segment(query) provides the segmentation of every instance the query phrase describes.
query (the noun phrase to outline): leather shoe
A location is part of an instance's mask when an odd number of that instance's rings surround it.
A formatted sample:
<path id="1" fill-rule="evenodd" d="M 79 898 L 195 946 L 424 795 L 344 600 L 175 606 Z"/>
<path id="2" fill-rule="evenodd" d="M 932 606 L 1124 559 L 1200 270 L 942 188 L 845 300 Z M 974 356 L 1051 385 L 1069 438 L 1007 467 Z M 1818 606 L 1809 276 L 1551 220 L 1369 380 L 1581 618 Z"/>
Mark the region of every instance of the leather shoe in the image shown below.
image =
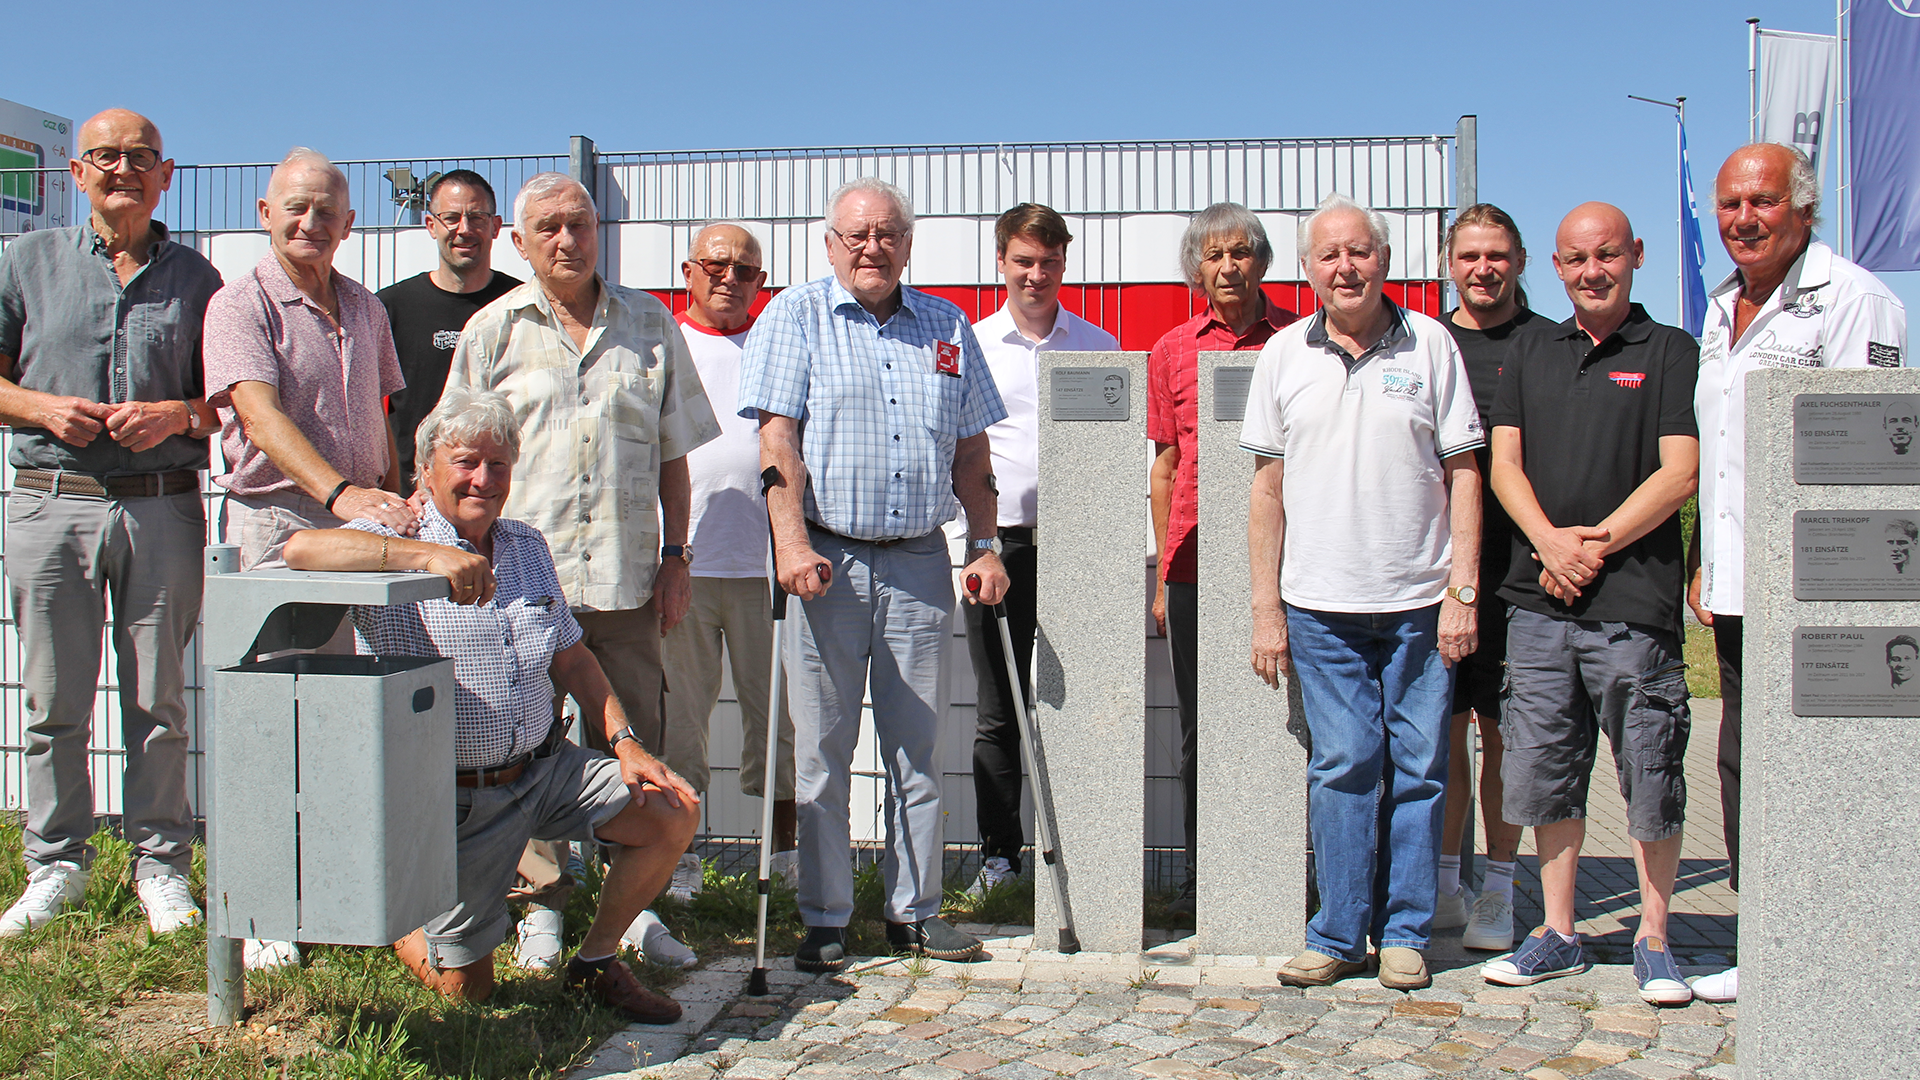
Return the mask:
<path id="1" fill-rule="evenodd" d="M 604 969 L 576 957 L 569 962 L 565 981 L 568 988 L 584 990 L 604 1003 L 622 1011 L 639 1023 L 654 1024 L 671 1024 L 680 1019 L 683 1010 L 678 1002 L 642 987 L 625 963 L 616 958 L 609 961 Z"/>
<path id="2" fill-rule="evenodd" d="M 810 926 L 805 938 L 796 951 L 794 957 L 794 966 L 799 971 L 815 973 L 831 973 L 843 970 L 849 963 L 845 947 L 845 931 L 843 927 Z"/>
<path id="3" fill-rule="evenodd" d="M 1425 963 L 1423 954 L 1418 950 L 1406 947 L 1387 947 L 1379 950 L 1379 982 L 1386 988 L 1407 991 L 1425 988 L 1433 983 Z"/>
<path id="4" fill-rule="evenodd" d="M 1363 971 L 1365 967 L 1364 961 L 1347 961 L 1309 949 L 1302 952 L 1287 962 L 1277 973 L 1279 979 L 1283 984 L 1302 987 L 1325 986 L 1349 975 Z"/>

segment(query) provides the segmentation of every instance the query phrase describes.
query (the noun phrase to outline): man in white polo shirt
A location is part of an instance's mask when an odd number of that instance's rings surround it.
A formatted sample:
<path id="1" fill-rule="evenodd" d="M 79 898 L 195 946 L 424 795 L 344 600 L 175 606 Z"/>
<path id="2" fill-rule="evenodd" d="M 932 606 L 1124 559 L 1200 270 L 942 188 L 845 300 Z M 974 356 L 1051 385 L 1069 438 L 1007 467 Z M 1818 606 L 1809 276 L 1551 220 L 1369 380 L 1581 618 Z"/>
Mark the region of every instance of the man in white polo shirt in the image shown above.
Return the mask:
<path id="1" fill-rule="evenodd" d="M 1059 213 L 1044 205 L 1023 202 L 1002 213 L 996 225 L 996 263 L 1009 291 L 1006 305 L 973 328 L 1009 416 L 987 429 L 999 494 L 997 522 L 1002 561 L 1013 584 L 1005 602 L 1023 699 L 1030 700 L 1032 644 L 1036 635 L 1038 442 L 1038 352 L 1043 351 L 1110 351 L 1118 348 L 1115 337 L 1065 309 L 1058 301 L 1071 234 Z M 1021 871 L 1021 748 L 1013 695 L 995 618 L 984 605 L 967 605 L 965 613 L 969 650 L 978 685 L 973 771 L 982 868 L 969 893 L 978 897 Z"/>
<path id="2" fill-rule="evenodd" d="M 663 658 L 669 681 L 665 702 L 662 758 L 704 797 L 710 782 L 708 751 L 709 721 L 720 691 L 723 641 L 728 655 L 743 728 L 739 786 L 743 795 L 763 796 L 772 639 L 770 596 L 767 583 L 768 521 L 759 483 L 760 451 L 758 424 L 738 416 L 736 404 L 742 348 L 754 320 L 752 308 L 767 278 L 759 240 L 739 225 L 716 222 L 697 233 L 681 269 L 688 286 L 688 310 L 677 316 L 691 356 L 722 425 L 722 437 L 688 454 L 692 493 L 687 558 L 690 562 L 693 597 L 687 617 L 664 635 Z M 781 705 L 780 766 L 776 774 L 774 822 L 774 871 L 790 876 L 797 861 L 792 724 Z M 699 889 L 702 871 L 698 856 L 685 854 L 669 890 L 686 899 Z"/>
<path id="3" fill-rule="evenodd" d="M 1274 335 L 1256 364 L 1240 445 L 1257 456 L 1249 513 L 1254 668 L 1273 687 L 1288 670 L 1299 682 L 1312 741 L 1309 764 L 1310 821 L 1321 905 L 1308 924 L 1305 949 L 1278 972 L 1288 985 L 1321 986 L 1364 969 L 1369 936 L 1379 945 L 1380 983 L 1395 990 L 1430 985 L 1424 958 L 1433 920 L 1454 666 L 1475 649 L 1481 484 L 1474 452 L 1485 440 L 1459 349 L 1439 321 L 1401 309 L 1382 294 L 1391 256 L 1383 217 L 1333 194 L 1299 225 L 1299 257 L 1323 311 Z"/>

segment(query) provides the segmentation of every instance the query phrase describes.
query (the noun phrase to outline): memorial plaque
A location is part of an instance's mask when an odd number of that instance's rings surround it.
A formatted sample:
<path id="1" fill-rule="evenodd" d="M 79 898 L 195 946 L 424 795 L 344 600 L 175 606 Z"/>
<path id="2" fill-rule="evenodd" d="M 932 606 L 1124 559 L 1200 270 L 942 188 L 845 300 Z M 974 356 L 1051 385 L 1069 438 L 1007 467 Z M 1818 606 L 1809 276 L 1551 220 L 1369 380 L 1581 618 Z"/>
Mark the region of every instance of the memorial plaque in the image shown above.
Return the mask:
<path id="1" fill-rule="evenodd" d="M 1128 369 L 1117 367 L 1089 367 L 1085 368 L 1054 368 L 1051 373 L 1051 419 L 1057 421 L 1126 421 L 1130 419 L 1130 390 Z"/>
<path id="2" fill-rule="evenodd" d="M 1801 627 L 1795 629 L 1793 661 L 1793 712 L 1798 716 L 1920 717 L 1920 627 Z"/>
<path id="3" fill-rule="evenodd" d="M 1254 371 L 1254 366 L 1223 366 L 1214 367 L 1214 393 L 1213 420 L 1244 423 L 1247 402 Z"/>
<path id="4" fill-rule="evenodd" d="M 1894 394 L 1801 394 L 1794 396 L 1793 455 L 1795 483 L 1803 484 L 1920 484 L 1920 446 L 1916 446 L 1916 435 L 1920 433 L 1920 395 Z"/>
<path id="5" fill-rule="evenodd" d="M 1863 511 L 1801 510 L 1794 514 L 1793 581 L 1794 595 L 1797 600 L 1920 600 L 1920 565 L 1912 560 L 1920 533 L 1920 511 Z"/>

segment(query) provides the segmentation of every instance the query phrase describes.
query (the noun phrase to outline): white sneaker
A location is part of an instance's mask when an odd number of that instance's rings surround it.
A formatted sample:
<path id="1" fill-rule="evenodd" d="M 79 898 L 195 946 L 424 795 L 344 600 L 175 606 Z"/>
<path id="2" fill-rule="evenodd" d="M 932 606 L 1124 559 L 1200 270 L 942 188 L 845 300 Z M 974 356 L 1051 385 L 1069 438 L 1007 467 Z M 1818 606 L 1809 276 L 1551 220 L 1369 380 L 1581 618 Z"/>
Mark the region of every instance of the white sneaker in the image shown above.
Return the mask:
<path id="1" fill-rule="evenodd" d="M 772 854 L 769 861 L 769 871 L 770 879 L 780 879 L 788 886 L 797 888 L 799 881 L 799 854 L 797 848 L 783 851 L 777 851 Z"/>
<path id="2" fill-rule="evenodd" d="M 697 956 L 689 947 L 675 939 L 656 913 L 649 909 L 641 912 L 623 934 L 622 942 L 640 952 L 648 962 L 664 966 L 683 969 L 693 968 L 698 962 Z"/>
<path id="3" fill-rule="evenodd" d="M 704 873 L 701 859 L 697 854 L 688 852 L 681 855 L 666 893 L 683 902 L 690 901 L 693 896 L 702 890 Z"/>
<path id="4" fill-rule="evenodd" d="M 84 895 L 90 880 L 90 871 L 81 869 L 76 863 L 56 862 L 34 871 L 19 899 L 0 916 L 0 938 L 16 937 L 52 921 L 69 907 L 79 903 Z"/>
<path id="5" fill-rule="evenodd" d="M 1468 911 L 1475 902 L 1475 894 L 1463 884 L 1456 892 L 1449 894 L 1442 893 L 1437 896 L 1432 928 L 1436 930 L 1449 929 L 1464 926 L 1468 923 Z"/>
<path id="6" fill-rule="evenodd" d="M 1473 902 L 1462 938 L 1462 944 L 1465 948 L 1500 952 L 1512 949 L 1514 940 L 1513 909 L 1510 901 L 1499 893 L 1487 892 Z"/>
<path id="7" fill-rule="evenodd" d="M 980 899 L 1003 883 L 1018 876 L 1008 859 L 996 856 L 985 859 L 974 881 L 965 892 L 969 898 Z"/>
<path id="8" fill-rule="evenodd" d="M 1691 984 L 1694 998 L 1718 1004 L 1737 1000 L 1738 966 L 1720 972 L 1700 977 Z"/>
<path id="9" fill-rule="evenodd" d="M 246 939 L 243 944 L 243 968 L 250 971 L 269 970 L 301 963 L 301 952 L 299 946 L 293 942 L 261 939 Z"/>
<path id="10" fill-rule="evenodd" d="M 554 909 L 530 904 L 516 926 L 517 942 L 510 960 L 515 967 L 531 971 L 552 971 L 559 965 L 564 925 L 563 913 Z"/>
<path id="11" fill-rule="evenodd" d="M 167 873 L 139 879 L 135 882 L 135 889 L 154 933 L 168 933 L 183 927 L 193 925 L 201 921 L 203 914 L 191 895 L 187 877 L 176 873 Z"/>

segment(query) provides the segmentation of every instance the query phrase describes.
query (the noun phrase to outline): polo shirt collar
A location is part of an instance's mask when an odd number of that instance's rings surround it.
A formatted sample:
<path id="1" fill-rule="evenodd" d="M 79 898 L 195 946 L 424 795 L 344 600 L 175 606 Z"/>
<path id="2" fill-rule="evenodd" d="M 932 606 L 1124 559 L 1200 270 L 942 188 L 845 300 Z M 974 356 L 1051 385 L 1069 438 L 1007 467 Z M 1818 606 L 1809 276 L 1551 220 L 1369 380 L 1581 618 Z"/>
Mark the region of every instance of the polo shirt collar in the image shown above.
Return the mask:
<path id="1" fill-rule="evenodd" d="M 859 309 L 865 315 L 872 317 L 856 297 L 839 281 L 838 274 L 828 275 L 829 307 L 836 311 L 849 305 Z M 923 299 L 923 295 L 901 283 L 896 286 L 900 300 L 900 306 L 894 317 L 904 313 L 917 318 L 916 308 Z"/>
<path id="2" fill-rule="evenodd" d="M 1344 349 L 1332 341 L 1327 331 L 1324 308 L 1316 312 L 1309 323 L 1305 337 L 1306 344 L 1332 351 L 1342 356 L 1350 368 L 1377 352 L 1387 351 L 1411 335 L 1401 307 L 1383 294 L 1382 300 L 1392 316 L 1389 326 L 1383 335 L 1358 358 L 1349 356 Z"/>
<path id="3" fill-rule="evenodd" d="M 1817 289 L 1831 282 L 1833 253 L 1831 247 L 1816 239 L 1811 241 L 1806 249 L 1789 269 L 1782 283 L 1792 282 L 1796 292 L 1803 292 Z M 1735 293 L 1743 284 L 1742 272 L 1737 268 L 1710 291 L 1710 297 L 1716 298 Z"/>
<path id="4" fill-rule="evenodd" d="M 163 223 L 156 219 L 150 221 L 150 227 L 156 236 L 148 249 L 148 259 L 149 263 L 157 260 L 166 246 L 170 243 L 170 232 Z M 105 254 L 105 240 L 92 228 L 91 212 L 83 220 L 79 238 L 90 253 Z"/>
<path id="5" fill-rule="evenodd" d="M 1634 301 L 1631 305 L 1625 322 L 1610 335 L 1608 340 L 1616 336 L 1628 344 L 1640 344 L 1646 342 L 1652 335 L 1653 321 L 1640 303 Z M 1586 337 L 1586 332 L 1578 323 L 1575 317 L 1570 316 L 1556 327 L 1553 333 L 1556 340 L 1564 340 L 1576 337 Z"/>

